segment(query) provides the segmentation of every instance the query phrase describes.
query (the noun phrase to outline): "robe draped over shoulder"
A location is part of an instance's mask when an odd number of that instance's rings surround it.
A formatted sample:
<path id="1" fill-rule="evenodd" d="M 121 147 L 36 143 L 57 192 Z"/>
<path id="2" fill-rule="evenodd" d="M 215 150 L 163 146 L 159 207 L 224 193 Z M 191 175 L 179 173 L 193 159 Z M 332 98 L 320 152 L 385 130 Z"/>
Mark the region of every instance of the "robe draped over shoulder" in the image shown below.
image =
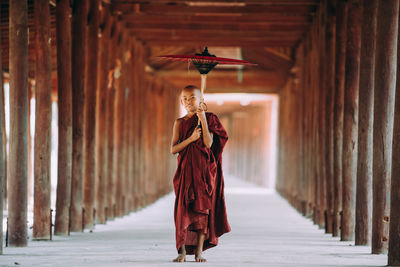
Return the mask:
<path id="1" fill-rule="evenodd" d="M 197 230 L 203 229 L 206 235 L 203 247 L 203 251 L 218 244 L 218 237 L 231 230 L 227 218 L 224 194 L 224 182 L 222 168 L 222 155 L 223 149 L 228 139 L 227 133 L 216 115 L 206 111 L 207 122 L 210 133 L 213 133 L 213 142 L 211 148 L 207 148 L 203 143 L 202 137 L 191 143 L 179 152 L 176 172 L 174 176 L 173 181 L 175 196 L 174 218 L 176 230 L 176 245 L 177 251 L 185 243 L 186 254 L 194 254 L 197 244 Z M 196 114 L 190 118 L 181 121 L 179 131 L 179 143 L 191 136 L 197 125 L 198 119 Z"/>

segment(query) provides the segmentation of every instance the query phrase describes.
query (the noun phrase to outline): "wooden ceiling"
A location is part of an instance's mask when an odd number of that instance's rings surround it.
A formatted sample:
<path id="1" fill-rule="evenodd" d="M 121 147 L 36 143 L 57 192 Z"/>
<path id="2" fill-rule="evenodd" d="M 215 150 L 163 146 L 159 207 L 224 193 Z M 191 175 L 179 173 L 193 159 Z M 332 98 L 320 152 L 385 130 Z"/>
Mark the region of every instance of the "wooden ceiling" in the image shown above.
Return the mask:
<path id="1" fill-rule="evenodd" d="M 294 61 L 293 51 L 308 31 L 319 5 L 320 0 L 220 0 L 214 1 L 200 0 L 194 1 L 172 0 L 103 0 L 102 4 L 110 9 L 112 14 L 117 17 L 119 22 L 128 34 L 143 42 L 147 51 L 148 70 L 179 88 L 188 83 L 200 84 L 200 77 L 192 65 L 189 72 L 187 64 L 180 62 L 161 60 L 155 56 L 166 54 L 192 54 L 201 52 L 207 45 L 211 54 L 220 55 L 212 51 L 232 50 L 236 52 L 229 57 L 248 60 L 258 65 L 239 69 L 237 67 L 227 68 L 218 67 L 209 74 L 207 85 L 207 92 L 277 92 L 283 87 Z M 0 22 L 2 49 L 2 69 L 8 72 L 8 6 L 9 0 L 0 0 Z M 29 50 L 30 74 L 33 78 L 34 48 L 33 0 L 29 0 L 29 23 L 30 37 Z M 55 31 L 55 1 L 49 1 L 51 13 L 52 27 L 51 33 L 53 48 L 53 66 L 56 67 Z"/>
<path id="2" fill-rule="evenodd" d="M 148 47 L 148 64 L 156 76 L 161 77 L 179 88 L 189 84 L 200 84 L 200 77 L 194 67 L 189 72 L 187 64 L 180 62 L 161 60 L 155 56 L 166 54 L 192 54 L 201 52 L 207 45 L 211 54 L 221 55 L 212 52 L 223 47 L 227 49 L 237 48 L 240 52 L 238 57 L 237 53 L 230 57 L 250 61 L 258 65 L 254 67 L 245 67 L 240 70 L 236 67 L 228 68 L 217 68 L 210 73 L 207 83 L 207 92 L 238 92 L 261 93 L 276 93 L 283 87 L 294 61 L 293 54 L 294 49 L 302 39 L 309 29 L 319 4 L 318 0 L 219 0 L 215 1 L 199 0 L 195 1 L 177 0 L 111 0 L 111 9 L 113 14 L 120 16 L 128 31 Z"/>

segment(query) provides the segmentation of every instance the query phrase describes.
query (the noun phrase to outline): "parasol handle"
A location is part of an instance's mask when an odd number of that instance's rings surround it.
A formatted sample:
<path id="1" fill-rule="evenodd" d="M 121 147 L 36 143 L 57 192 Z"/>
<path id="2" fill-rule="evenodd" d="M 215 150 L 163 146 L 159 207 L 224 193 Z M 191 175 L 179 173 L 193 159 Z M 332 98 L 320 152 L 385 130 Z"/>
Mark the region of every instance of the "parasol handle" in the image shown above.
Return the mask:
<path id="1" fill-rule="evenodd" d="M 204 102 L 204 91 L 205 91 L 207 75 L 205 74 L 201 74 L 201 85 L 200 96 L 200 100 L 199 107 L 206 106 L 206 104 Z M 198 122 L 198 126 L 196 127 L 201 127 L 200 124 L 201 124 L 199 119 Z"/>

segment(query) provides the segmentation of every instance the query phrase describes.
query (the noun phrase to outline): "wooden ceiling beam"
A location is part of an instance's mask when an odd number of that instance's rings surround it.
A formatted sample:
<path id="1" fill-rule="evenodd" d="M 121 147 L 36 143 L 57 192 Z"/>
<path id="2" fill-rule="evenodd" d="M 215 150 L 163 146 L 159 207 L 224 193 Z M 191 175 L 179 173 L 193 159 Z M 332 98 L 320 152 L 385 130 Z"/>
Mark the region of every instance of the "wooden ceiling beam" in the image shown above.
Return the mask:
<path id="1" fill-rule="evenodd" d="M 255 48 L 247 49 L 249 48 L 245 49 L 242 49 L 242 53 L 243 59 L 258 64 L 259 67 L 268 69 L 272 68 L 276 70 L 287 74 L 292 66 L 293 66 L 293 61 L 291 60 L 286 59 L 279 56 L 261 48 Z"/>
<path id="2" fill-rule="evenodd" d="M 136 37 L 140 39 L 147 40 L 185 40 L 194 38 L 195 39 L 208 39 L 239 40 L 254 40 L 283 41 L 297 41 L 302 37 L 303 33 L 301 32 L 294 32 L 290 34 L 284 33 L 273 33 L 253 31 L 191 31 L 187 30 L 179 31 L 162 31 L 132 31 L 131 34 Z"/>
<path id="3" fill-rule="evenodd" d="M 314 6 L 319 4 L 319 0 L 235 0 L 227 3 L 232 5 L 236 4 L 238 5 L 243 3 L 248 4 L 272 5 L 310 5 Z M 225 4 L 226 6 L 227 0 L 197 0 L 193 1 L 183 0 L 113 0 L 114 3 L 134 4 L 136 3 L 140 4 L 159 3 L 174 3 L 178 4 L 187 3 L 191 2 L 199 4 L 208 4 L 212 2 L 215 4 Z"/>
<path id="4" fill-rule="evenodd" d="M 188 23 L 203 23 L 207 24 L 211 22 L 212 23 L 248 23 L 286 25 L 309 25 L 312 20 L 312 16 L 308 16 L 284 15 L 279 15 L 273 14 L 266 16 L 262 14 L 242 15 L 223 16 L 211 15 L 190 15 L 184 14 L 178 17 L 174 15 L 170 15 L 166 14 L 160 15 L 134 14 L 127 14 L 122 16 L 122 20 L 129 22 L 141 24 L 166 23 L 170 23 L 172 21 L 177 24 Z"/>
<path id="5" fill-rule="evenodd" d="M 210 21 L 206 23 L 176 23 L 170 20 L 169 22 L 159 23 L 150 23 L 146 24 L 130 22 L 126 22 L 126 27 L 131 30 L 135 31 L 152 30 L 196 30 L 213 31 L 211 30 L 230 31 L 267 31 L 274 32 L 272 31 L 281 32 L 294 32 L 298 31 L 303 32 L 307 30 L 309 26 L 307 25 L 300 25 L 296 24 L 292 25 L 277 25 L 258 23 L 221 23 Z"/>
<path id="6" fill-rule="evenodd" d="M 243 47 L 292 47 L 297 44 L 298 40 L 294 41 L 288 41 L 282 40 L 278 41 L 274 41 L 262 39 L 252 40 L 246 39 L 236 40 L 230 39 L 226 40 L 220 39 L 198 39 L 174 40 L 142 40 L 138 38 L 139 40 L 143 41 L 145 45 L 154 46 L 183 46 L 187 47 L 200 46 L 212 46 L 233 47 L 231 46 L 238 47 L 236 46 Z"/>
<path id="7" fill-rule="evenodd" d="M 233 36 L 249 37 L 249 38 L 253 37 L 260 38 L 264 37 L 275 38 L 288 38 L 288 32 L 266 31 L 252 31 L 222 30 L 208 29 L 206 30 L 202 29 L 194 31 L 195 30 L 177 29 L 137 29 L 133 30 L 130 30 L 130 33 L 136 35 L 141 36 L 154 37 L 155 35 L 161 38 L 167 37 L 167 38 L 183 36 L 189 36 L 193 35 L 198 36 L 217 37 L 222 38 Z M 292 36 L 291 39 L 300 37 L 303 35 L 303 31 L 291 31 L 290 34 Z"/>
<path id="8" fill-rule="evenodd" d="M 273 14 L 292 15 L 311 15 L 315 12 L 317 7 L 313 5 L 312 6 L 306 5 L 262 5 L 258 4 L 241 6 L 192 6 L 180 3 L 176 4 L 160 3 L 138 4 L 134 5 L 131 3 L 126 4 L 118 3 L 112 3 L 112 10 L 115 12 L 122 12 L 122 14 L 133 13 L 139 13 L 164 15 L 167 14 L 171 15 L 206 14 L 248 14 L 258 14 L 269 15 Z"/>

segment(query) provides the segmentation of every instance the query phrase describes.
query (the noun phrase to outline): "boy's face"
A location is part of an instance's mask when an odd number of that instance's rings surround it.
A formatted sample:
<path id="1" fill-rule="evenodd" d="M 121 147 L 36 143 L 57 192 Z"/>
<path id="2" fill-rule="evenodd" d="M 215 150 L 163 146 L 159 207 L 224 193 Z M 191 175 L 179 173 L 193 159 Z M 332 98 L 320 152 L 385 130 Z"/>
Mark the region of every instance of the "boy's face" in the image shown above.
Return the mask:
<path id="1" fill-rule="evenodd" d="M 191 90 L 183 89 L 181 95 L 181 102 L 182 104 L 185 108 L 187 112 L 196 112 L 196 111 L 198 107 L 200 98 L 199 96 L 200 94 L 198 89 L 189 89 Z"/>

